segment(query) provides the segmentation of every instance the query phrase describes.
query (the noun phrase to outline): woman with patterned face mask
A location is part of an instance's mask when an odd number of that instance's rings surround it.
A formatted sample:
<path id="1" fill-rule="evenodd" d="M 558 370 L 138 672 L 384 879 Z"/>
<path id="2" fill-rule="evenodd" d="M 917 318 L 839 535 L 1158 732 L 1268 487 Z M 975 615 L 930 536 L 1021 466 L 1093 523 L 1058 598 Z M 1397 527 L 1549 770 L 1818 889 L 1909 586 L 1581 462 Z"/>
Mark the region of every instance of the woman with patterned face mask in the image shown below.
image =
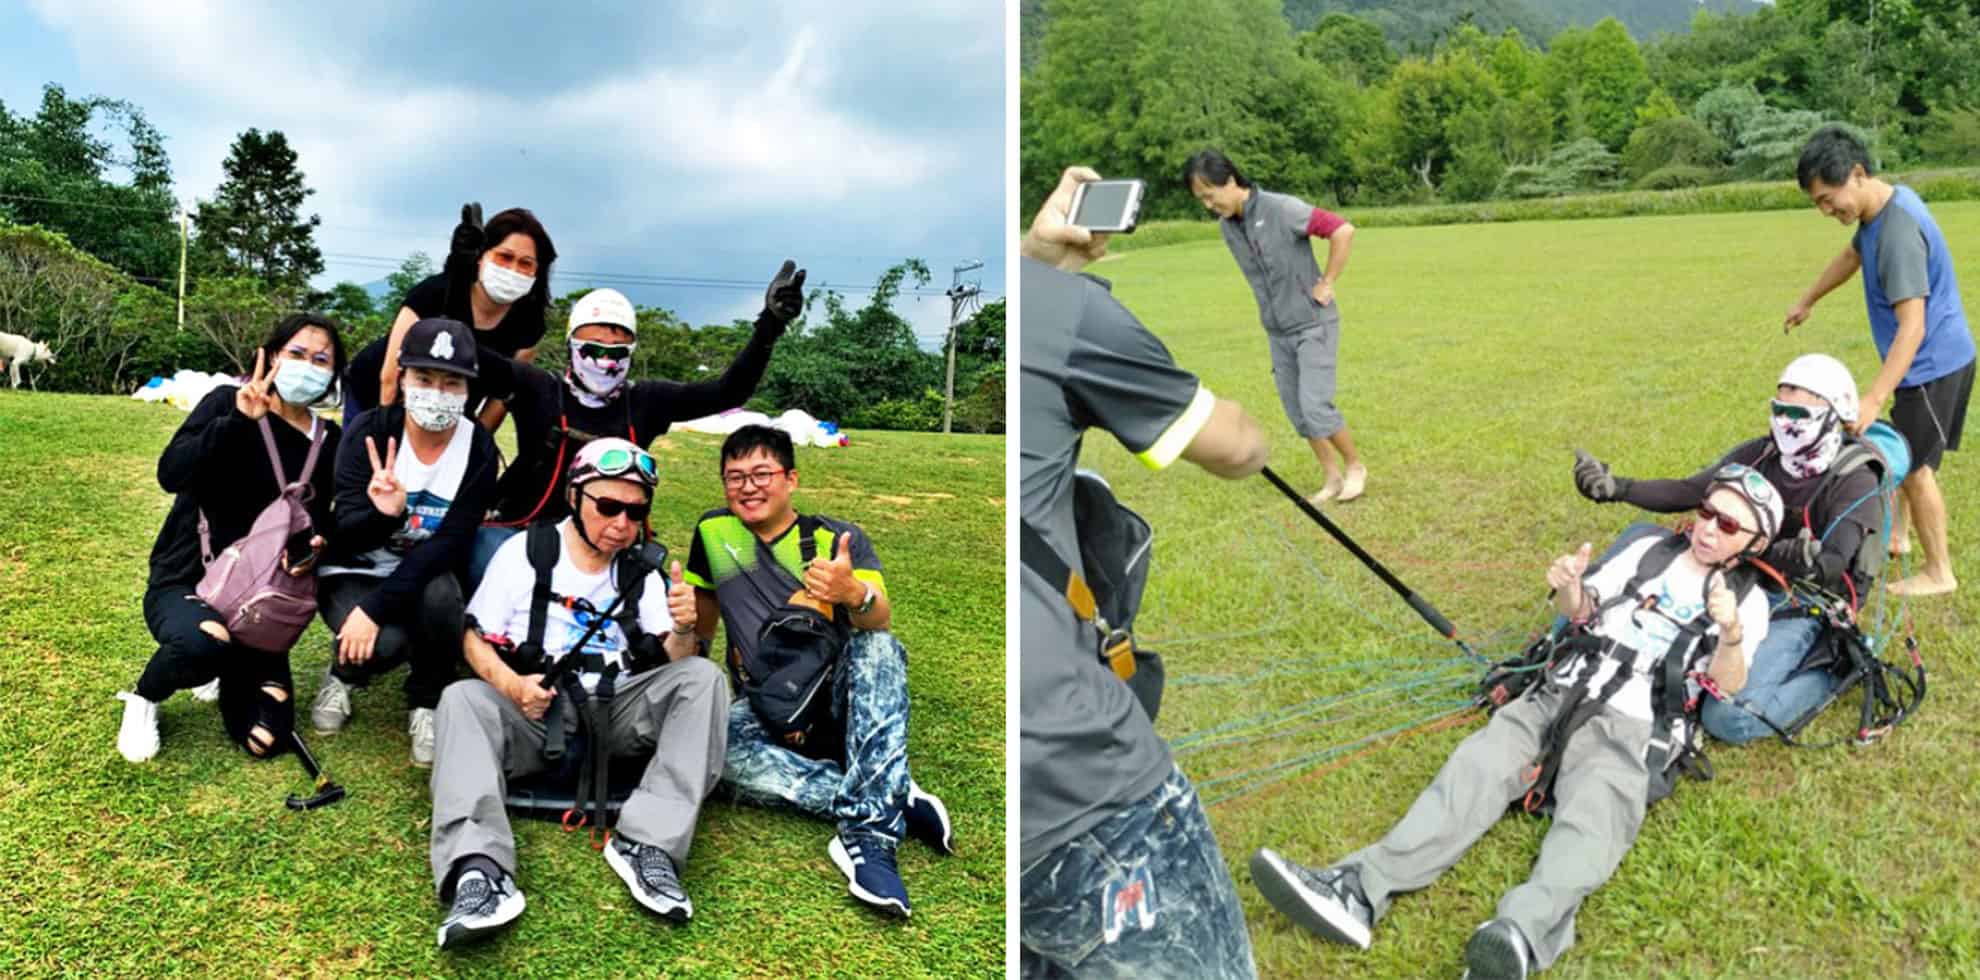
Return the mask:
<path id="1" fill-rule="evenodd" d="M 446 317 L 472 326 L 477 346 L 530 364 L 546 328 L 545 316 L 550 302 L 550 273 L 557 253 L 541 223 L 526 209 L 514 208 L 497 213 L 483 226 L 479 204 L 464 205 L 443 271 L 421 281 L 407 292 L 388 336 L 368 346 L 352 359 L 344 417 L 353 419 L 359 412 L 394 401 L 399 383 L 399 355 L 407 331 L 419 318 Z M 486 404 L 479 384 L 469 385 L 469 409 L 492 432 L 506 413 L 500 404 Z"/>
<path id="2" fill-rule="evenodd" d="M 318 690 L 311 713 L 317 731 L 338 732 L 352 715 L 352 692 L 403 662 L 411 663 L 405 683 L 414 764 L 429 765 L 433 756 L 434 714 L 442 690 L 456 675 L 460 662 L 466 596 L 462 577 L 480 521 L 493 499 L 497 456 L 492 436 L 465 416 L 471 382 L 477 375 L 475 333 L 463 323 L 442 317 L 419 320 L 407 330 L 399 357 L 399 398 L 353 420 L 336 464 L 336 541 L 323 562 L 319 599 L 323 619 L 336 640 L 336 655 Z"/>
<path id="3" fill-rule="evenodd" d="M 1849 601 L 1865 594 L 1881 571 L 1885 554 L 1884 517 L 1876 458 L 1847 431 L 1859 418 L 1859 392 L 1848 368 L 1828 354 L 1808 354 L 1794 360 L 1783 371 L 1769 405 L 1769 434 L 1735 446 L 1720 461 L 1753 466 L 1780 490 L 1787 509 L 1782 529 L 1761 560 L 1790 580 L 1810 582 Z M 1747 686 L 1735 703 L 1708 699 L 1701 710 L 1704 730 L 1725 742 L 1740 744 L 1774 734 L 1774 725 L 1785 729 L 1822 702 L 1841 681 L 1832 670 L 1803 667 L 1825 626 L 1804 610 L 1790 609 L 1776 619 L 1763 644 L 1755 650 Z M 1583 495 L 1597 502 L 1623 501 L 1657 513 L 1678 513 L 1697 508 L 1719 463 L 1685 479 L 1634 480 L 1612 474 L 1607 465 L 1578 450 L 1574 481 Z"/>

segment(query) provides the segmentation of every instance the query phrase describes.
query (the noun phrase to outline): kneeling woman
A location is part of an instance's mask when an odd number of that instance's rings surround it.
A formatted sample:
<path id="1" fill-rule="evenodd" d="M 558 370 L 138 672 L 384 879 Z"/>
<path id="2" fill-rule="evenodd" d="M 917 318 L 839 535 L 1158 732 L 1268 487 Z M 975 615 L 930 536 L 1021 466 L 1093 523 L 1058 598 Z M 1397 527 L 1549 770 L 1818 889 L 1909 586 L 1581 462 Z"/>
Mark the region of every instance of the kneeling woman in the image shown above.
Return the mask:
<path id="1" fill-rule="evenodd" d="M 158 481 L 176 498 L 152 549 L 150 575 L 142 606 L 146 623 L 159 645 L 133 690 L 117 695 L 126 703 L 117 746 L 123 757 L 135 763 L 151 759 L 159 749 L 158 705 L 178 690 L 201 688 L 217 680 L 220 711 L 229 736 L 258 758 L 281 753 L 293 728 L 293 686 L 286 650 L 255 650 L 233 641 L 220 614 L 194 592 L 204 573 L 206 556 L 244 536 L 258 515 L 281 494 L 261 430 L 268 429 L 287 480 L 300 479 L 315 442 L 317 464 L 309 475 L 307 506 L 315 529 L 330 528 L 334 461 L 341 435 L 337 424 L 313 416 L 309 407 L 324 400 L 344 364 L 344 351 L 336 323 L 309 313 L 282 319 L 256 354 L 255 373 L 246 385 L 217 387 L 193 409 L 159 458 Z M 317 537 L 310 555 L 296 557 L 291 574 L 308 575 L 323 541 Z"/>
<path id="2" fill-rule="evenodd" d="M 1593 572 L 1588 572 L 1589 546 L 1555 560 L 1547 575 L 1558 611 L 1583 626 L 1538 681 L 1460 744 L 1428 787 L 1384 838 L 1322 870 L 1304 867 L 1264 848 L 1250 862 L 1255 882 L 1273 907 L 1324 938 L 1367 949 L 1374 924 L 1397 894 L 1426 887 L 1451 866 L 1498 821 L 1512 801 L 1551 796 L 1555 813 L 1529 880 L 1500 898 L 1495 917 L 1475 930 L 1465 950 L 1469 978 L 1521 978 L 1550 965 L 1573 944 L 1575 914 L 1582 901 L 1612 875 L 1634 842 L 1656 782 L 1668 789 L 1672 760 L 1695 741 L 1697 688 L 1708 685 L 1730 694 L 1745 684 L 1750 650 L 1765 639 L 1768 621 L 1766 596 L 1734 565 L 1759 553 L 1783 520 L 1778 492 L 1756 470 L 1732 464 L 1718 471 L 1689 536 L 1632 542 Z M 1672 713 L 1667 706 L 1688 695 L 1689 704 Z"/>

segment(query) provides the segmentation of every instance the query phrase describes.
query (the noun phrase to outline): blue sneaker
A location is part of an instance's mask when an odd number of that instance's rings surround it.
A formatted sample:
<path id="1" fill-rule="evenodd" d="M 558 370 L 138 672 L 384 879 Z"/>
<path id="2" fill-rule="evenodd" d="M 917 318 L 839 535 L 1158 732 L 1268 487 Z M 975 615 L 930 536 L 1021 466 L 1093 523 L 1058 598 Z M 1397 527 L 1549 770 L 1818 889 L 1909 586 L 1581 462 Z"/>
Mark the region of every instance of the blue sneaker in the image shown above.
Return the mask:
<path id="1" fill-rule="evenodd" d="M 910 790 L 905 811 L 906 832 L 911 836 L 946 854 L 954 854 L 953 839 L 953 827 L 944 803 L 940 798 L 923 791 L 910 780 Z"/>
<path id="2" fill-rule="evenodd" d="M 831 859 L 848 881 L 850 893 L 865 904 L 905 919 L 910 915 L 909 899 L 896 865 L 895 846 L 877 835 L 843 831 L 834 837 L 827 849 Z"/>

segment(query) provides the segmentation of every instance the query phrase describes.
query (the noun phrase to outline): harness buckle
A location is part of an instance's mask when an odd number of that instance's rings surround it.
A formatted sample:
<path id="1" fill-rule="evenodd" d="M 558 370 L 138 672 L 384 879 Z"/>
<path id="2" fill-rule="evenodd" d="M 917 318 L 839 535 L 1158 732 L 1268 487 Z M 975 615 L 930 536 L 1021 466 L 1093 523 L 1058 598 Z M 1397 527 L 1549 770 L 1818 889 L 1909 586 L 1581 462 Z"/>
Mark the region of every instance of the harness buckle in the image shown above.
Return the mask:
<path id="1" fill-rule="evenodd" d="M 559 824 L 564 832 L 573 832 L 584 827 L 588 818 L 582 809 L 574 807 L 564 811 Z"/>
<path id="2" fill-rule="evenodd" d="M 1136 672 L 1136 667 L 1132 635 L 1127 630 L 1115 629 L 1106 634 L 1102 642 L 1102 657 L 1109 665 L 1115 675 L 1124 682 L 1132 678 Z"/>

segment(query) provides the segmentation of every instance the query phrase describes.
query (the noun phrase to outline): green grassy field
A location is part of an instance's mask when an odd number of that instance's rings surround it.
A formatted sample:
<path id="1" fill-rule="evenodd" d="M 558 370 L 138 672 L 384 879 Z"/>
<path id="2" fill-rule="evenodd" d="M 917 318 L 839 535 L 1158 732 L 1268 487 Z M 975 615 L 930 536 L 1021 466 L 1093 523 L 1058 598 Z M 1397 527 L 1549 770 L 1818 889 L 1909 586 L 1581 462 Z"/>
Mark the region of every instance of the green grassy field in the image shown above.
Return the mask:
<path id="1" fill-rule="evenodd" d="M 1502 654 L 1543 623 L 1545 564 L 1587 539 L 1601 545 L 1638 514 L 1624 505 L 1593 506 L 1571 489 L 1571 448 L 1583 445 L 1629 476 L 1688 475 L 1736 442 L 1763 434 L 1774 377 L 1793 355 L 1822 350 L 1843 358 L 1866 387 L 1877 365 L 1857 284 L 1838 289 L 1792 337 L 1779 329 L 1783 312 L 1846 240 L 1846 230 L 1808 211 L 1364 230 L 1338 292 L 1344 315 L 1340 401 L 1372 471 L 1367 497 L 1329 510 L 1346 531 L 1445 612 L 1480 649 Z M 1263 976 L 1455 977 L 1466 936 L 1531 869 L 1545 821 L 1507 817 L 1431 890 L 1399 898 L 1366 954 L 1324 944 L 1269 910 L 1251 883 L 1246 860 L 1261 844 L 1321 865 L 1381 836 L 1478 720 L 1392 739 L 1330 760 L 1321 751 L 1446 710 L 1465 695 L 1477 668 L 1447 665 L 1456 651 L 1261 479 L 1230 485 L 1185 466 L 1153 475 L 1105 437 L 1088 440 L 1087 458 L 1157 527 L 1156 573 L 1139 626 L 1150 646 L 1167 653 L 1171 687 L 1159 726 L 1202 791 L 1243 902 Z M 1615 877 L 1581 908 L 1578 943 L 1557 966 L 1558 976 L 1980 976 L 1980 829 L 1975 617 L 1980 610 L 1980 484 L 1970 452 L 1950 455 L 1942 475 L 1965 592 L 1908 606 L 1933 682 L 1922 713 L 1879 745 L 1818 750 L 1713 747 L 1716 781 L 1687 783 L 1650 813 L 1638 843 Z M 1280 411 L 1250 291 L 1219 241 L 1135 251 L 1093 268 L 1214 392 L 1243 402 L 1271 436 L 1274 468 L 1307 491 L 1318 488 L 1321 471 Z M 1968 283 L 1980 280 L 1979 206 L 1955 203 L 1937 210 Z M 1842 733 L 1855 701 L 1816 722 L 1817 738 Z M 1423 686 L 1321 703 L 1416 676 Z"/>
<path id="2" fill-rule="evenodd" d="M 645 915 L 585 840 L 544 822 L 520 821 L 521 880 L 530 908 L 509 935 L 453 956 L 433 948 L 438 919 L 426 858 L 431 815 L 426 771 L 410 767 L 398 674 L 360 695 L 351 728 L 311 745 L 352 797 L 326 810 L 301 815 L 282 808 L 282 796 L 308 787 L 293 759 L 257 764 L 227 742 L 214 708 L 177 695 L 160 712 L 165 747 L 150 764 L 131 766 L 113 748 L 121 707 L 111 693 L 130 688 L 154 648 L 139 611 L 150 546 L 169 503 L 155 482 L 156 457 L 184 415 L 126 399 L 0 393 L 0 663 L 7 671 L 0 739 L 0 975 L 389 975 L 954 976 L 1000 974 L 1004 958 L 1004 440 L 862 432 L 849 450 L 800 450 L 799 507 L 859 521 L 875 539 L 896 604 L 896 630 L 909 652 L 912 699 L 910 755 L 918 783 L 945 798 L 957 824 L 960 855 L 943 859 L 916 842 L 903 845 L 900 865 L 916 906 L 910 923 L 885 922 L 855 904 L 825 853 L 832 827 L 801 816 L 715 801 L 704 809 L 685 883 L 697 907 L 693 923 L 677 928 Z M 692 518 L 720 501 L 716 437 L 680 434 L 655 442 L 664 475 L 654 523 L 664 542 L 683 555 Z M 304 711 L 331 654 L 319 621 L 291 656 Z"/>

